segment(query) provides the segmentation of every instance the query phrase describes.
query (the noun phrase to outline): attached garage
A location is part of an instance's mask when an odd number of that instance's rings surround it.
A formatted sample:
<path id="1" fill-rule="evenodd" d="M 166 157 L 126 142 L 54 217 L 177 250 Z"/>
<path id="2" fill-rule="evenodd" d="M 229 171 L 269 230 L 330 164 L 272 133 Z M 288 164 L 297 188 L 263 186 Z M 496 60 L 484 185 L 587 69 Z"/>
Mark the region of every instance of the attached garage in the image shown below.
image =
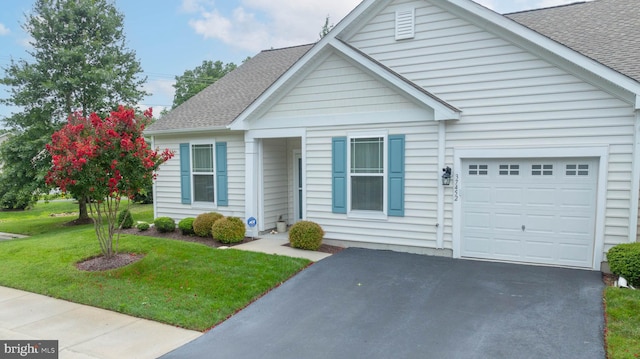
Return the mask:
<path id="1" fill-rule="evenodd" d="M 599 158 L 494 158 L 490 159 L 463 159 L 461 172 L 463 187 L 461 194 L 461 234 L 460 257 L 476 258 L 575 267 L 591 268 L 594 262 L 598 175 Z"/>

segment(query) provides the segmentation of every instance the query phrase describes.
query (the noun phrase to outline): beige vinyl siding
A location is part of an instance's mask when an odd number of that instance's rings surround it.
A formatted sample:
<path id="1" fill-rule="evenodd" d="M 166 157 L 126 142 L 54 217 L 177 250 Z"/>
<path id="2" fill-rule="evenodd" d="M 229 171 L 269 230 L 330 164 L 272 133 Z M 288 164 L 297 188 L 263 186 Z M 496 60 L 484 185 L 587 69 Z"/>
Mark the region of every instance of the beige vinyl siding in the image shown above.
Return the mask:
<path id="1" fill-rule="evenodd" d="M 435 1 L 394 1 L 348 40 L 349 43 L 435 95 L 462 110 L 462 120 L 447 124 L 447 162 L 452 164 L 454 147 L 505 147 L 505 158 L 509 147 L 588 146 L 609 145 L 609 163 L 601 171 L 608 171 L 604 234 L 605 250 L 618 243 L 628 242 L 634 119 L 634 112 L 630 96 L 613 87 L 605 89 L 593 86 L 602 79 L 580 77 L 578 70 L 565 63 L 552 63 L 526 50 L 526 46 L 517 45 L 438 7 Z M 411 5 L 416 7 L 416 35 L 414 40 L 395 41 L 394 36 L 394 12 L 399 5 Z M 445 246 L 451 248 L 452 191 L 448 188 L 446 197 Z"/>
<path id="2" fill-rule="evenodd" d="M 378 81 L 372 76 L 356 68 L 340 56 L 333 54 L 276 104 L 260 120 L 269 125 L 269 119 L 292 117 L 303 117 L 360 112 L 392 111 L 406 109 L 415 107 L 407 99 Z"/>
<path id="3" fill-rule="evenodd" d="M 318 222 L 326 232 L 326 238 L 377 243 L 436 248 L 436 216 L 437 184 L 439 173 L 437 162 L 437 125 L 434 121 L 412 122 L 394 121 L 386 125 L 358 126 L 345 126 L 328 130 L 320 129 L 308 131 L 307 142 L 307 166 L 306 170 L 307 188 L 307 219 Z M 405 217 L 389 217 L 385 220 L 369 220 L 353 218 L 348 215 L 332 213 L 331 199 L 330 195 L 331 191 L 331 139 L 336 136 L 347 136 L 350 131 L 386 131 L 390 134 L 406 134 L 405 203 Z"/>
<path id="4" fill-rule="evenodd" d="M 156 217 L 167 216 L 179 220 L 188 217 L 194 217 L 202 213 L 214 211 L 221 213 L 226 216 L 233 216 L 244 218 L 245 206 L 244 200 L 245 176 L 244 167 L 245 157 L 244 138 L 243 134 L 231 134 L 227 133 L 221 134 L 212 133 L 208 134 L 170 136 L 155 136 L 154 145 L 162 149 L 169 148 L 175 152 L 175 156 L 160 167 L 155 186 L 155 193 Z M 229 206 L 213 208 L 182 204 L 181 200 L 180 165 L 180 144 L 202 140 L 210 140 L 227 143 L 227 160 L 228 182 Z"/>
<path id="5" fill-rule="evenodd" d="M 264 197 L 264 215 L 265 229 L 276 228 L 276 222 L 281 214 L 286 221 L 288 211 L 289 195 L 288 176 L 287 147 L 287 141 L 282 139 L 265 139 L 263 142 L 263 166 L 262 181 Z"/>

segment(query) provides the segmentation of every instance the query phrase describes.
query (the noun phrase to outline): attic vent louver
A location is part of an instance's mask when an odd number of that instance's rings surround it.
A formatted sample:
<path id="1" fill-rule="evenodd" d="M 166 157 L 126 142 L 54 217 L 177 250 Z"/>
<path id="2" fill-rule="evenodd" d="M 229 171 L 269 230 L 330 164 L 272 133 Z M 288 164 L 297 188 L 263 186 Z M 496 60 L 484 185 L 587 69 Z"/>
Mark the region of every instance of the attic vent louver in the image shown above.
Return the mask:
<path id="1" fill-rule="evenodd" d="M 396 11 L 396 19 L 395 38 L 396 40 L 409 39 L 414 38 L 415 30 L 415 21 L 414 23 L 415 15 L 415 9 L 411 8 L 413 9 L 401 10 Z"/>

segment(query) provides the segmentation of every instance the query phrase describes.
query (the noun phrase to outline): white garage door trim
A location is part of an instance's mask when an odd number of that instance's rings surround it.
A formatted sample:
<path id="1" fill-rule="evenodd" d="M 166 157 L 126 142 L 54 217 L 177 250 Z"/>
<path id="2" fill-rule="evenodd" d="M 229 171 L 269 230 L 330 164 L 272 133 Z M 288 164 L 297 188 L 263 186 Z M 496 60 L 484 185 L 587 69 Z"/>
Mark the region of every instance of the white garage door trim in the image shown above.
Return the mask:
<path id="1" fill-rule="evenodd" d="M 608 156 L 608 146 L 593 146 L 591 147 L 558 147 L 539 149 L 541 148 L 513 148 L 509 147 L 491 148 L 464 148 L 458 147 L 454 148 L 453 179 L 452 183 L 453 217 L 453 241 L 452 246 L 454 258 L 461 258 L 462 206 L 461 191 L 464 185 L 461 171 L 463 160 L 478 159 L 518 158 L 522 159 L 533 158 L 572 158 L 589 157 L 598 159 L 598 176 L 596 200 L 595 229 L 595 239 L 592 269 L 599 270 L 603 258 L 604 242 L 605 205 L 607 184 Z"/>

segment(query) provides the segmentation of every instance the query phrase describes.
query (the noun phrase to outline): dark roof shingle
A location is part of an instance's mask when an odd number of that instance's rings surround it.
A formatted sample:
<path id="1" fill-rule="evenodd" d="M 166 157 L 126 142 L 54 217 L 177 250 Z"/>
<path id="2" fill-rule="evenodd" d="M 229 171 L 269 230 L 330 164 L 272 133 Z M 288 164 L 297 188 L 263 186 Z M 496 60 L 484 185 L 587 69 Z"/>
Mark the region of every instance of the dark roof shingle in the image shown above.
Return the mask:
<path id="1" fill-rule="evenodd" d="M 152 125 L 148 127 L 146 132 L 151 133 L 176 130 L 185 130 L 224 127 L 232 122 L 314 45 L 303 45 L 294 47 L 263 51 L 194 96 L 162 117 Z"/>
<path id="2" fill-rule="evenodd" d="M 640 82 L 640 0 L 595 0 L 567 5 L 508 14 L 505 16 L 586 56 L 635 80 Z"/>

